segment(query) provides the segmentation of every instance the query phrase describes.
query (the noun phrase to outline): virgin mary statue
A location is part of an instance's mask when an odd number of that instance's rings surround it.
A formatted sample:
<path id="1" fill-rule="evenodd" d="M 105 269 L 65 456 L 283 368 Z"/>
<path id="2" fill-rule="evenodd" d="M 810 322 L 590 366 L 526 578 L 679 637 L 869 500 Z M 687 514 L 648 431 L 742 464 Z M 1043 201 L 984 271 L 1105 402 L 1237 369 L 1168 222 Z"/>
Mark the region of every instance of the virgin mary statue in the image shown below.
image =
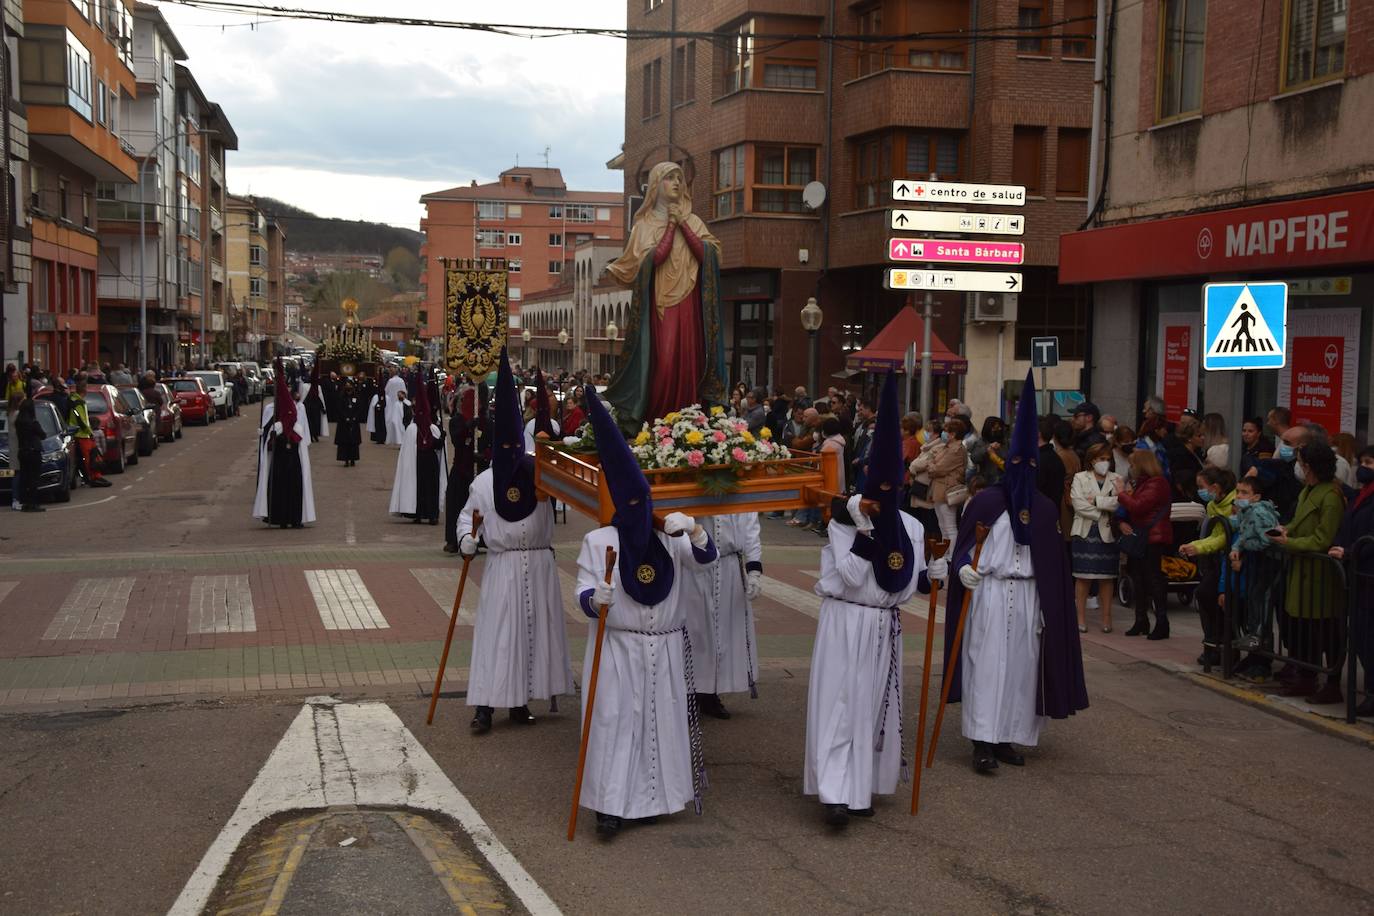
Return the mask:
<path id="1" fill-rule="evenodd" d="M 615 406 L 622 428 L 637 430 L 642 424 L 694 403 L 720 402 L 723 398 L 724 343 L 718 295 L 720 243 L 691 210 L 691 202 L 681 166 L 666 161 L 652 168 L 643 205 L 639 208 L 624 253 L 606 269 L 618 282 L 632 288 L 632 299 L 619 368 L 604 395 Z"/>

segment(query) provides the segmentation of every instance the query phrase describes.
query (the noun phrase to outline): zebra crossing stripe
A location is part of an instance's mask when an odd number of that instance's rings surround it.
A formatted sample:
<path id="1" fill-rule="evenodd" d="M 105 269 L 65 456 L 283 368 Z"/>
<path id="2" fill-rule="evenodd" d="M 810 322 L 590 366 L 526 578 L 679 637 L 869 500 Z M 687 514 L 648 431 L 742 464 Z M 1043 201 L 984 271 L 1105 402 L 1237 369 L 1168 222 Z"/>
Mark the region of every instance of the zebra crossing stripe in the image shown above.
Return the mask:
<path id="1" fill-rule="evenodd" d="M 0 581 L 0 603 L 2 603 L 11 591 L 17 586 L 18 582 L 14 581 Z"/>
<path id="2" fill-rule="evenodd" d="M 390 628 L 375 600 L 366 587 L 356 569 L 328 569 L 324 570 L 305 570 L 304 574 L 325 629 L 332 630 L 383 629 Z"/>
<path id="3" fill-rule="evenodd" d="M 91 639 L 112 639 L 116 637 L 126 611 L 135 580 L 132 576 L 116 578 L 90 578 L 78 580 L 44 634 L 44 640 Z"/>
<path id="4" fill-rule="evenodd" d="M 440 567 L 412 569 L 412 574 L 432 598 L 446 618 L 450 615 L 461 574 L 461 567 Z M 473 626 L 480 588 L 474 578 L 469 576 L 459 608 L 458 622 L 464 625 Z"/>
<path id="5" fill-rule="evenodd" d="M 197 634 L 256 632 L 256 620 L 250 584 L 247 573 L 193 577 L 191 585 L 188 612 L 188 633 Z"/>

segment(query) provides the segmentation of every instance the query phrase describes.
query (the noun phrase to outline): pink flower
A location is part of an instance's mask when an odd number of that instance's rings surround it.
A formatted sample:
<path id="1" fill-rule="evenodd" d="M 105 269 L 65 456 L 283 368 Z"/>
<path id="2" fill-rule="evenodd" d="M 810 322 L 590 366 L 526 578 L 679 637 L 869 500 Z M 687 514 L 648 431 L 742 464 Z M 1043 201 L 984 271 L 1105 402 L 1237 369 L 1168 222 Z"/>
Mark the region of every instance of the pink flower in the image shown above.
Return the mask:
<path id="1" fill-rule="evenodd" d="M 732 457 L 735 461 L 743 463 L 748 461 L 748 454 L 740 447 L 735 447 L 731 453 Z"/>
<path id="2" fill-rule="evenodd" d="M 703 416 L 699 416 L 695 418 L 696 424 L 700 426 L 707 426 L 707 419 Z"/>
<path id="3" fill-rule="evenodd" d="M 687 453 L 687 460 L 689 465 L 694 468 L 702 466 L 705 462 L 705 456 L 703 452 L 699 450 L 693 450 Z"/>
<path id="4" fill-rule="evenodd" d="M 726 441 L 726 434 L 723 432 L 718 430 L 713 433 L 713 438 L 715 442 L 720 443 Z"/>
<path id="5" fill-rule="evenodd" d="M 667 426 L 660 426 L 655 429 L 656 435 L 661 438 L 669 436 L 671 431 Z"/>
<path id="6" fill-rule="evenodd" d="M 671 448 L 673 445 L 673 439 L 666 437 L 660 439 L 659 445 L 664 448 Z"/>

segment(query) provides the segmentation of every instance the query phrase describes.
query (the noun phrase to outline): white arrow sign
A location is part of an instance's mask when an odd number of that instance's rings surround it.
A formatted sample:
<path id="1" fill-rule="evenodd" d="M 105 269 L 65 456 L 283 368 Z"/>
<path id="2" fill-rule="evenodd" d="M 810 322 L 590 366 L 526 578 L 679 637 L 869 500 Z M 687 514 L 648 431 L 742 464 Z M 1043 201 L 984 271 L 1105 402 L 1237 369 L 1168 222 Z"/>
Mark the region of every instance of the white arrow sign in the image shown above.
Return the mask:
<path id="1" fill-rule="evenodd" d="M 943 203 L 978 203 L 999 206 L 1024 207 L 1026 200 L 1026 189 L 1022 186 L 998 185 L 908 180 L 898 180 L 893 182 L 892 200 Z"/>
<path id="2" fill-rule="evenodd" d="M 1022 275 L 1018 272 L 951 270 L 915 270 L 895 268 L 887 270 L 885 287 L 894 290 L 916 290 L 982 292 L 1020 292 L 1022 287 Z"/>
<path id="3" fill-rule="evenodd" d="M 1023 235 L 1025 230 L 1025 218 L 1018 214 L 969 213 L 956 211 L 894 209 L 890 212 L 890 227 L 895 230 L 942 232 L 966 234 Z"/>

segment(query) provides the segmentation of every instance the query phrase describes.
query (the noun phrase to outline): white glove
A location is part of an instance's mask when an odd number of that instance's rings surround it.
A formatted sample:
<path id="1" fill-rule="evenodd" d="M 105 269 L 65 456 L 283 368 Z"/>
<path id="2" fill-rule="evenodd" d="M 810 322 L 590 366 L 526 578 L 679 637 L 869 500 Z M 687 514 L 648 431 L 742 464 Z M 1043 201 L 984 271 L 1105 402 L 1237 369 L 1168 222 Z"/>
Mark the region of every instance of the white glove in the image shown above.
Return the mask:
<path id="1" fill-rule="evenodd" d="M 442 439 L 442 432 L 439 426 L 431 424 L 430 428 L 432 436 L 438 439 Z"/>
<path id="2" fill-rule="evenodd" d="M 664 520 L 664 532 L 671 536 L 679 534 L 690 534 L 696 526 L 696 522 L 692 517 L 680 512 L 668 513 Z"/>
<path id="3" fill-rule="evenodd" d="M 761 595 L 762 589 L 761 581 L 762 577 L 762 573 L 756 570 L 752 570 L 747 573 L 745 590 L 747 599 L 752 600 L 756 599 Z"/>
<path id="4" fill-rule="evenodd" d="M 961 582 L 967 589 L 972 590 L 977 588 L 981 581 L 982 575 L 971 565 L 965 565 L 959 571 L 959 578 Z"/>
<path id="5" fill-rule="evenodd" d="M 274 434 L 279 435 L 283 434 L 284 428 L 281 420 L 273 423 L 273 430 Z"/>
<path id="6" fill-rule="evenodd" d="M 606 583 L 604 580 L 597 583 L 593 591 L 593 603 L 598 607 L 611 605 L 613 602 L 615 587 L 613 583 Z"/>
<path id="7" fill-rule="evenodd" d="M 460 554 L 466 557 L 471 557 L 476 555 L 478 551 L 478 541 L 470 534 L 463 534 L 458 545 Z"/>
<path id="8" fill-rule="evenodd" d="M 948 560 L 942 557 L 930 560 L 927 566 L 927 576 L 929 580 L 944 582 L 948 577 Z"/>
<path id="9" fill-rule="evenodd" d="M 870 518 L 860 511 L 860 507 L 862 496 L 856 494 L 849 499 L 847 503 L 847 509 L 851 518 L 854 522 L 855 526 L 860 533 L 866 534 L 872 531 L 874 526 Z"/>

